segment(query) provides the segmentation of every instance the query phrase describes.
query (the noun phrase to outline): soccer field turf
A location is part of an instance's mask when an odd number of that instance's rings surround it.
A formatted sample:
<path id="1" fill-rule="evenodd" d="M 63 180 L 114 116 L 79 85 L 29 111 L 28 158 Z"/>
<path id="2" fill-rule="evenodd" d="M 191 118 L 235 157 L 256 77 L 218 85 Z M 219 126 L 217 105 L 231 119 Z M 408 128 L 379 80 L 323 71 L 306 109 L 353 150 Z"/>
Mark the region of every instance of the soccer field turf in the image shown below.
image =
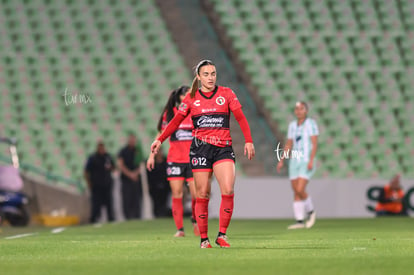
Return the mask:
<path id="1" fill-rule="evenodd" d="M 0 236 L 0 274 L 183 274 L 347 274 L 414 274 L 414 223 L 412 218 L 368 219 L 319 219 L 314 228 L 289 231 L 286 228 L 290 221 L 284 220 L 233 220 L 228 231 L 229 240 L 232 246 L 230 249 L 219 248 L 213 244 L 213 249 L 199 249 L 199 237 L 192 236 L 190 221 L 186 220 L 187 236 L 179 239 L 171 237 L 175 232 L 172 218 L 147 221 L 139 221 L 91 226 L 69 227 L 52 233 L 52 228 L 31 227 L 25 228 L 17 228 L 3 227 Z M 210 241 L 214 242 L 218 226 L 218 220 L 210 220 Z"/>

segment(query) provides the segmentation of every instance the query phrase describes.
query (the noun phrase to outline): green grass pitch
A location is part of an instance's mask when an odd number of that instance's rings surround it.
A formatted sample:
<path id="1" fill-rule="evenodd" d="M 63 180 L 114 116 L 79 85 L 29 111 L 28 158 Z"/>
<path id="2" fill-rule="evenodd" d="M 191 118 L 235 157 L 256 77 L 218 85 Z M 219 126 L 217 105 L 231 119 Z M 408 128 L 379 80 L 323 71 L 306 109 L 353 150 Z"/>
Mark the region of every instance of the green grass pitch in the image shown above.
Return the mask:
<path id="1" fill-rule="evenodd" d="M 286 229 L 291 221 L 285 220 L 232 220 L 228 233 L 231 248 L 223 249 L 213 245 L 214 249 L 199 249 L 199 238 L 192 235 L 190 222 L 186 220 L 187 237 L 179 239 L 172 237 L 175 232 L 173 219 L 165 219 L 108 224 L 97 227 L 91 225 L 65 228 L 62 232 L 52 233 L 52 228 L 33 227 L 19 228 L 2 227 L 0 235 L 0 274 L 43 274 L 196 274 L 335 274 L 414 274 L 414 223 L 412 218 L 374 218 L 372 219 L 318 219 L 315 228 L 290 231 Z M 209 227 L 210 240 L 213 243 L 218 230 L 218 220 L 210 220 Z M 24 237 L 13 238 L 17 235 L 31 234 Z"/>

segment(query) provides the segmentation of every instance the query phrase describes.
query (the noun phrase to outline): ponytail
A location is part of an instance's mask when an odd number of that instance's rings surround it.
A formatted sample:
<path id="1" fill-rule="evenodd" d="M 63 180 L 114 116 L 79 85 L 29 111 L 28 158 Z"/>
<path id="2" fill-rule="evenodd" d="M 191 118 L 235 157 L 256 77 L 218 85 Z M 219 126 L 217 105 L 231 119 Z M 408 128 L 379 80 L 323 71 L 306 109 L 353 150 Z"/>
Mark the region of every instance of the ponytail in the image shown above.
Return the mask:
<path id="1" fill-rule="evenodd" d="M 161 132 L 164 114 L 166 113 L 166 119 L 168 123 L 173 117 L 174 115 L 174 110 L 173 110 L 176 104 L 175 100 L 177 91 L 178 90 L 174 90 L 170 95 L 168 100 L 159 119 L 157 126 L 157 130 L 160 132 Z"/>
<path id="2" fill-rule="evenodd" d="M 193 80 L 190 92 L 190 97 L 193 98 L 195 97 L 196 92 L 198 89 L 198 82 L 197 75 Z"/>

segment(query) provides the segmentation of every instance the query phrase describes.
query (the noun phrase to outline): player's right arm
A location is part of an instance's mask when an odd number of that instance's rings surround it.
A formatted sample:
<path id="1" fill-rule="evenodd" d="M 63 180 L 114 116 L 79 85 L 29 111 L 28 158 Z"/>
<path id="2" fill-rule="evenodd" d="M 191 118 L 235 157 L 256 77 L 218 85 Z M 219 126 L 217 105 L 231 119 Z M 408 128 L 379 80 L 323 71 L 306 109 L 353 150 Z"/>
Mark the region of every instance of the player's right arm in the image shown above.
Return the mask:
<path id="1" fill-rule="evenodd" d="M 190 107 L 192 102 L 190 99 L 190 94 L 187 94 L 186 96 L 180 105 L 178 109 L 178 110 L 173 118 L 162 132 L 160 136 L 152 143 L 151 147 L 151 151 L 155 154 L 157 154 L 161 146 L 162 142 L 174 133 L 179 127 L 181 123 L 190 113 Z"/>
<path id="2" fill-rule="evenodd" d="M 152 153 L 157 154 L 161 146 L 162 142 L 170 136 L 176 131 L 183 120 L 185 119 L 186 115 L 180 114 L 182 113 L 177 113 L 165 129 L 157 139 L 155 139 L 151 146 L 151 151 Z"/>
<path id="3" fill-rule="evenodd" d="M 152 171 L 154 169 L 155 163 L 155 154 L 151 151 L 150 151 L 147 162 L 146 166 L 147 168 L 147 170 Z M 155 139 L 156 140 L 160 137 L 161 133 L 160 131 L 156 136 Z"/>

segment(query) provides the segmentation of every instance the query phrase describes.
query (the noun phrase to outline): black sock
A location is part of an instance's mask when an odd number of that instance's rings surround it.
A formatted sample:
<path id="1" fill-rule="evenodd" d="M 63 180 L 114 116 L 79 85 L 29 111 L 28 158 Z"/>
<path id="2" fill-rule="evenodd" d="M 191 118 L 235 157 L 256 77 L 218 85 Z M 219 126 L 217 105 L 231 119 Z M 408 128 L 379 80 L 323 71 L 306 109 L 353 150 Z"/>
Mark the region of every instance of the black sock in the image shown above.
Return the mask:
<path id="1" fill-rule="evenodd" d="M 183 227 L 179 229 L 177 230 L 179 231 L 183 231 L 184 233 L 184 228 Z"/>
<path id="2" fill-rule="evenodd" d="M 218 232 L 218 237 L 223 236 L 227 235 L 225 234 L 227 233 Z"/>
<path id="3" fill-rule="evenodd" d="M 302 224 L 305 222 L 302 220 L 297 220 L 297 223 Z"/>
<path id="4" fill-rule="evenodd" d="M 201 238 L 201 243 L 205 241 L 208 241 L 210 239 L 206 238 Z"/>

